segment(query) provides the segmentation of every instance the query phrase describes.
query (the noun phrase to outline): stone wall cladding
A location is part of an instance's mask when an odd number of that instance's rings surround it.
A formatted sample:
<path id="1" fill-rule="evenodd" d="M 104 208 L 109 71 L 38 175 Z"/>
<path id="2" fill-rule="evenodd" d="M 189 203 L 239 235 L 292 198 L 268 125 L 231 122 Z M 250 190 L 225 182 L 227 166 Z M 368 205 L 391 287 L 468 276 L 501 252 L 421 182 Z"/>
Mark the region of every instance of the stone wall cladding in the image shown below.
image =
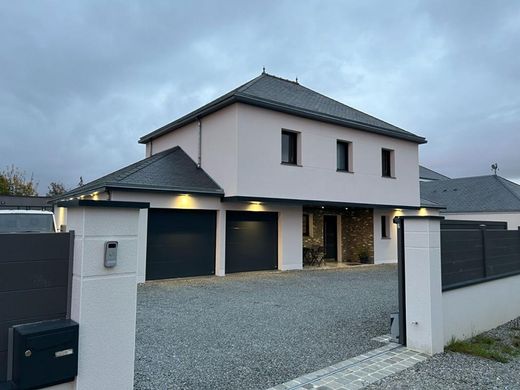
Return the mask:
<path id="1" fill-rule="evenodd" d="M 302 211 L 310 215 L 310 236 L 303 236 L 303 243 L 304 247 L 313 246 L 323 246 L 323 215 L 341 215 L 341 246 L 342 252 L 340 261 L 355 262 L 359 262 L 360 256 L 365 252 L 368 256 L 368 263 L 374 263 L 373 211 L 372 209 L 361 208 L 337 209 L 305 208 Z"/>

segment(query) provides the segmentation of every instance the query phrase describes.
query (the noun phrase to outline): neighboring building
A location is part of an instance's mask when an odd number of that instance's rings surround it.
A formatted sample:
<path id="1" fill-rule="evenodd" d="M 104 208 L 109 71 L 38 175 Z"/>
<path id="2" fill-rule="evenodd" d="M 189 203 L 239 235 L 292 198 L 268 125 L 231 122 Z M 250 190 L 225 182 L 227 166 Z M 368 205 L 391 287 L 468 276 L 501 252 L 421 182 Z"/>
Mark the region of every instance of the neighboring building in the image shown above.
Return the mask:
<path id="1" fill-rule="evenodd" d="M 45 210 L 52 211 L 53 207 L 50 203 L 51 197 L 29 196 L 22 196 L 0 195 L 0 209 L 8 209 L 31 210 Z"/>
<path id="2" fill-rule="evenodd" d="M 509 230 L 516 230 L 520 228 L 520 185 L 496 175 L 460 178 L 425 182 L 421 182 L 421 198 L 441 205 L 446 208 L 440 213 L 448 219 L 457 220 L 492 221 L 498 221 L 507 222 Z"/>
<path id="3" fill-rule="evenodd" d="M 149 202 L 151 207 L 140 214 L 140 280 L 162 278 L 272 269 L 301 269 L 303 247 L 323 247 L 328 260 L 356 262 L 363 258 L 375 263 L 396 261 L 396 228 L 391 219 L 399 213 L 426 214 L 427 210 L 420 210 L 418 149 L 425 139 L 324 96 L 297 83 L 263 73 L 261 75 L 210 103 L 142 137 L 139 142 L 146 145 L 146 159 L 65 194 L 66 198 L 82 196 L 94 199 Z"/>
<path id="4" fill-rule="evenodd" d="M 443 180 L 450 179 L 450 178 L 437 172 L 425 167 L 421 165 L 419 167 L 419 177 L 421 182 L 426 182 L 430 181 Z"/>

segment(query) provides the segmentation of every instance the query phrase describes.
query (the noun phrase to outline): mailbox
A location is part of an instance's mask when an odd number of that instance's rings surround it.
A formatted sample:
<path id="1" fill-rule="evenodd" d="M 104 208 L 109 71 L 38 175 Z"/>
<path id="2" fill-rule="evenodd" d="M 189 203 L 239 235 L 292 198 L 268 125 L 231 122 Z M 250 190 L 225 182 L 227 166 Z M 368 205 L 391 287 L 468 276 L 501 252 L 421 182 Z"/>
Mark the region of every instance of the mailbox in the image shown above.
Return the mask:
<path id="1" fill-rule="evenodd" d="M 9 345 L 8 378 L 16 390 L 36 389 L 74 380 L 77 374 L 78 360 L 78 335 L 79 325 L 71 320 L 64 319 L 60 320 L 45 321 L 14 326 L 9 329 Z"/>

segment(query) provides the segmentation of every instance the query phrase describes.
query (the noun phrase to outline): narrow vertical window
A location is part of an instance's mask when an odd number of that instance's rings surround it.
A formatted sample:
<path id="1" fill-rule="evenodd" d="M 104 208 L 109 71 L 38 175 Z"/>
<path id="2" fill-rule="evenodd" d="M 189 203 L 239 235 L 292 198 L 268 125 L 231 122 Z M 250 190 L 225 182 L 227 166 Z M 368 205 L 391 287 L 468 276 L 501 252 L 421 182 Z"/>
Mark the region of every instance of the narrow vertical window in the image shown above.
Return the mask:
<path id="1" fill-rule="evenodd" d="M 393 151 L 391 150 L 386 149 L 382 149 L 382 176 L 385 177 L 393 177 Z"/>
<path id="2" fill-rule="evenodd" d="M 303 214 L 303 236 L 308 236 L 310 235 L 309 216 L 308 214 Z"/>
<path id="3" fill-rule="evenodd" d="M 343 141 L 337 141 L 337 171 L 344 171 L 351 172 L 350 160 L 351 156 L 350 157 L 351 151 L 350 152 L 351 143 Z"/>
<path id="4" fill-rule="evenodd" d="M 291 164 L 297 165 L 297 138 L 298 134 L 294 132 L 286 131 L 282 131 L 282 163 Z"/>
<path id="5" fill-rule="evenodd" d="M 381 237 L 384 238 L 390 238 L 389 233 L 389 225 L 388 221 L 389 221 L 387 216 L 383 215 L 382 217 L 381 215 Z"/>

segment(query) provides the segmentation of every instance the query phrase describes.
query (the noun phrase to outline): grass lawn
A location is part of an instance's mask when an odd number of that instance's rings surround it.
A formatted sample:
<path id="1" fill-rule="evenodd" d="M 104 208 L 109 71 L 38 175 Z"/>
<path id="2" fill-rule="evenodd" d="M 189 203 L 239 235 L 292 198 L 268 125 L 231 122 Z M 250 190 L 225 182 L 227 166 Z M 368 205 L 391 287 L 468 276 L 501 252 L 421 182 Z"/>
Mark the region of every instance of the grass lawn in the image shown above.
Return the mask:
<path id="1" fill-rule="evenodd" d="M 504 363 L 507 363 L 516 357 L 520 356 L 520 327 L 514 327 L 508 329 L 510 330 L 501 337 L 491 336 L 484 334 L 477 335 L 467 340 L 453 340 L 444 348 L 449 351 L 463 353 L 493 360 Z"/>

